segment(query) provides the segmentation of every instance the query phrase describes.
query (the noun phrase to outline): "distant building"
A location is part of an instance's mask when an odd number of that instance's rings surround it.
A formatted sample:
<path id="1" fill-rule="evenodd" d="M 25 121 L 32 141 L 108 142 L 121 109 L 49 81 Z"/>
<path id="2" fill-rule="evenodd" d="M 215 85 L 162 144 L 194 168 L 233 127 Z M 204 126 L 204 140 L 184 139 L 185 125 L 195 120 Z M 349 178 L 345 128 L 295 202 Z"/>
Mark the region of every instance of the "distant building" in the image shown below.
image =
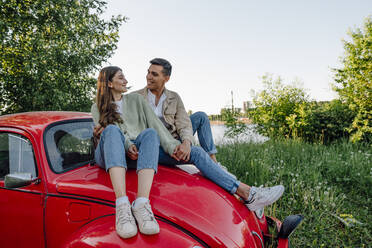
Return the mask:
<path id="1" fill-rule="evenodd" d="M 252 101 L 244 101 L 243 104 L 243 112 L 246 112 L 250 109 L 254 108 L 254 105 Z"/>
<path id="2" fill-rule="evenodd" d="M 231 111 L 231 108 L 223 108 L 220 110 L 220 114 L 222 115 L 227 111 Z M 238 113 L 241 113 L 242 109 L 243 108 L 234 108 L 234 111 Z"/>
<path id="3" fill-rule="evenodd" d="M 242 108 L 234 108 L 235 112 L 241 113 L 242 112 Z"/>

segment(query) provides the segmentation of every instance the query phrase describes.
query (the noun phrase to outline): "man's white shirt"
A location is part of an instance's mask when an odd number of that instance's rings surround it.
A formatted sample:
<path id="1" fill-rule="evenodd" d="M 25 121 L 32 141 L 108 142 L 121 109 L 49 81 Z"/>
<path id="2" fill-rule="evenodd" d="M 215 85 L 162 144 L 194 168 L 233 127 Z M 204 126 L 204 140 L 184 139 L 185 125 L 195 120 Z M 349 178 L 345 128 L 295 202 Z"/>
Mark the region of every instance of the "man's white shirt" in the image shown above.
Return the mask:
<path id="1" fill-rule="evenodd" d="M 156 103 L 156 97 L 148 88 L 148 95 L 147 93 L 148 102 L 149 102 L 151 107 L 155 113 L 159 118 L 163 117 L 162 111 L 162 107 L 164 102 L 166 98 L 166 96 L 163 91 L 163 93 L 160 98 L 157 106 Z"/>
<path id="2" fill-rule="evenodd" d="M 169 128 L 169 125 L 165 120 L 162 112 L 163 104 L 166 98 L 166 96 L 163 92 L 159 100 L 158 105 L 156 105 L 156 97 L 148 88 L 147 91 L 147 97 L 150 107 L 152 108 L 156 115 L 162 122 L 165 126 L 167 128 Z"/>

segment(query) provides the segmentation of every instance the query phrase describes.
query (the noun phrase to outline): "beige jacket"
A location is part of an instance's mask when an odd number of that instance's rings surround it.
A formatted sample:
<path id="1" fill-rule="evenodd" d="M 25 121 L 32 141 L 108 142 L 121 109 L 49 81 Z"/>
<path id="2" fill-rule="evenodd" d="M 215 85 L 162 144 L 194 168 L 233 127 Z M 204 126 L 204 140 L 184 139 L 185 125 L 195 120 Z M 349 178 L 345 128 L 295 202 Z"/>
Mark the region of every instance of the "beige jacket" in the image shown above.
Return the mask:
<path id="1" fill-rule="evenodd" d="M 165 87 L 164 92 L 166 98 L 162 107 L 162 113 L 166 122 L 170 125 L 168 129 L 172 136 L 177 139 L 181 139 L 181 141 L 188 140 L 195 144 L 193 133 L 191 121 L 186 111 L 182 101 L 180 97 L 176 92 L 168 90 Z M 147 87 L 132 93 L 137 93 L 141 95 L 148 101 L 147 93 L 148 95 Z"/>

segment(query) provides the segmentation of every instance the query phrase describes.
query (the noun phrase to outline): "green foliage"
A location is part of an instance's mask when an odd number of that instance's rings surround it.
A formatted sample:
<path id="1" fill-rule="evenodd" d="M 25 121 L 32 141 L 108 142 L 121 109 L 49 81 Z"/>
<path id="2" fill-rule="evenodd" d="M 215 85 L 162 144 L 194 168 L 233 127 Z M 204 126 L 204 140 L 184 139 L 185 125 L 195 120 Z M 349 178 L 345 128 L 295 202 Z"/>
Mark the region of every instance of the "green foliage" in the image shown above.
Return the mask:
<path id="1" fill-rule="evenodd" d="M 292 133 L 286 118 L 295 112 L 301 104 L 308 101 L 308 97 L 304 90 L 294 85 L 284 85 L 280 77 L 275 80 L 269 75 L 264 75 L 262 79 L 264 86 L 264 90 L 259 93 L 253 100 L 254 104 L 257 107 L 248 113 L 249 116 L 257 126 L 257 131 L 261 134 L 272 138 L 279 137 L 291 137 Z"/>
<path id="2" fill-rule="evenodd" d="M 227 109 L 229 108 L 221 110 L 222 119 L 225 123 L 226 129 L 224 136 L 230 138 L 234 138 L 243 133 L 248 129 L 247 125 L 238 119 L 240 115 L 241 114 L 237 111 L 233 109 Z"/>
<path id="3" fill-rule="evenodd" d="M 348 33 L 351 37 L 351 41 L 344 41 L 344 45 L 345 53 L 343 59 L 342 57 L 343 68 L 339 69 L 335 69 L 335 82 L 336 80 L 335 90 L 339 93 L 340 97 L 356 115 L 351 125 L 348 130 L 351 134 L 351 140 L 354 142 L 361 141 L 372 142 L 372 59 L 372 18 L 370 16 L 365 20 L 363 30 L 357 29 Z"/>
<path id="4" fill-rule="evenodd" d="M 317 102 L 303 102 L 296 107 L 293 113 L 285 118 L 290 129 L 291 137 L 299 138 L 309 142 L 319 142 L 324 144 L 328 144 L 336 140 L 350 137 L 347 131 L 347 128 L 352 121 L 355 115 L 348 107 L 339 100 L 332 100 L 334 101 L 321 103 Z"/>
<path id="5" fill-rule="evenodd" d="M 92 73 L 114 53 L 118 39 L 118 29 L 125 20 L 122 16 L 113 17 L 107 21 L 100 18 L 106 3 L 98 0 L 1 0 L 0 17 L 0 92 L 1 96 L 0 103 L 0 112 L 9 113 L 42 110 L 71 110 L 88 111 L 93 95 L 96 80 L 92 79 Z"/>
<path id="6" fill-rule="evenodd" d="M 287 86 L 283 85 L 280 78 L 275 81 L 266 75 L 263 79 L 265 89 L 255 97 L 254 101 L 256 108 L 249 111 L 248 114 L 257 126 L 257 130 L 260 134 L 265 135 L 271 138 L 296 138 L 311 142 L 319 142 L 324 144 L 328 144 L 337 140 L 350 137 L 347 130 L 356 114 L 345 104 L 338 100 L 334 100 L 330 102 L 313 102 L 309 101 L 305 91 L 297 86 L 293 85 Z"/>
<path id="7" fill-rule="evenodd" d="M 372 216 L 371 212 L 372 196 L 372 176 L 371 151 L 370 146 L 362 143 L 354 144 L 346 141 L 336 142 L 327 146 L 319 144 L 306 143 L 295 140 L 276 140 L 272 139 L 262 144 L 255 144 L 251 143 L 230 145 L 218 147 L 217 159 L 242 181 L 249 185 L 260 186 L 271 186 L 281 184 L 285 185 L 285 191 L 282 197 L 274 204 L 265 208 L 265 214 L 270 215 L 282 220 L 288 215 L 301 214 L 305 217 L 303 222 L 291 236 L 291 247 L 369 247 L 372 242 Z M 347 226 L 334 216 L 350 215 L 362 224 L 356 224 L 352 226 Z"/>

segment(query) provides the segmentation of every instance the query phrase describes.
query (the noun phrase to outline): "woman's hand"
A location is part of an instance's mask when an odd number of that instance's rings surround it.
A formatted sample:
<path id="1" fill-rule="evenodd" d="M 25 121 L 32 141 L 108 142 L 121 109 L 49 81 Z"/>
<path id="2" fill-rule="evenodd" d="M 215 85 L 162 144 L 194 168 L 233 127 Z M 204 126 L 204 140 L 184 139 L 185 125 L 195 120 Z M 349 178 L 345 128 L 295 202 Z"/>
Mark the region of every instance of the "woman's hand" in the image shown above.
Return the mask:
<path id="1" fill-rule="evenodd" d="M 104 129 L 100 124 L 99 124 L 95 126 L 93 132 L 93 141 L 94 149 L 96 149 L 99 143 L 100 137 L 101 134 Z"/>
<path id="2" fill-rule="evenodd" d="M 138 152 L 137 147 L 133 144 L 129 147 L 128 152 L 128 154 L 129 158 L 133 160 L 137 160 L 138 158 Z"/>
<path id="3" fill-rule="evenodd" d="M 99 124 L 95 126 L 93 132 L 94 138 L 95 136 L 98 140 L 100 137 L 100 136 L 104 129 L 100 124 Z"/>
<path id="4" fill-rule="evenodd" d="M 171 157 L 175 158 L 178 161 L 182 160 L 185 161 L 189 161 L 190 157 L 191 147 L 191 142 L 188 140 L 184 140 L 182 144 L 178 145 L 175 149 Z"/>

